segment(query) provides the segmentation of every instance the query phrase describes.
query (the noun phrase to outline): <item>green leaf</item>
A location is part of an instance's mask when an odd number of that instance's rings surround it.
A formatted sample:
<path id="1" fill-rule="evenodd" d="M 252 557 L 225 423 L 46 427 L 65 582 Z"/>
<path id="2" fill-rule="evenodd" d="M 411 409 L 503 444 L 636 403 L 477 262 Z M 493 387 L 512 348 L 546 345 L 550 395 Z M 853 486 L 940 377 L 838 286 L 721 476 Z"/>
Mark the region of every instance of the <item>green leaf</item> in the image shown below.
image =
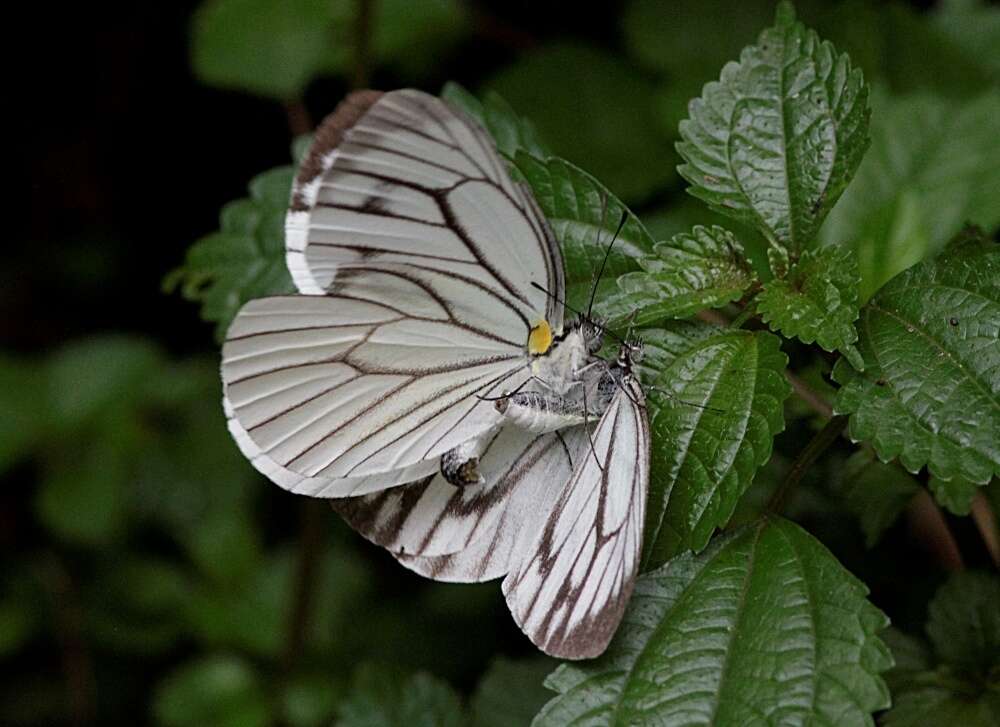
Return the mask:
<path id="1" fill-rule="evenodd" d="M 337 702 L 342 698 L 343 686 L 327 675 L 323 674 L 294 675 L 282 691 L 282 709 L 285 722 L 292 727 L 317 727 L 329 725 L 336 712 Z"/>
<path id="2" fill-rule="evenodd" d="M 657 125 L 653 82 L 611 53 L 575 44 L 562 43 L 543 46 L 526 54 L 487 84 L 488 88 L 496 90 L 522 114 L 531 119 L 554 153 L 588 170 L 625 200 L 642 200 L 674 179 L 671 148 Z"/>
<path id="3" fill-rule="evenodd" d="M 229 324 L 244 303 L 254 298 L 293 292 L 294 287 L 285 262 L 284 221 L 294 171 L 292 167 L 280 167 L 257 176 L 249 183 L 250 197 L 230 203 L 223 208 L 220 217 L 220 230 L 198 240 L 188 251 L 184 265 L 170 274 L 164 281 L 164 288 L 169 291 L 179 287 L 184 298 L 202 303 L 202 318 L 216 323 L 216 337 L 221 341 Z"/>
<path id="4" fill-rule="evenodd" d="M 0 410 L 5 414 L 0 419 L 0 474 L 30 453 L 42 439 L 51 423 L 47 403 L 46 381 L 36 365 L 30 360 L 0 355 Z"/>
<path id="5" fill-rule="evenodd" d="M 780 340 L 765 332 L 721 329 L 707 324 L 677 323 L 666 329 L 644 331 L 646 352 L 641 369 L 650 406 L 650 425 L 652 433 L 651 472 L 645 527 L 644 568 L 654 568 L 682 550 L 704 548 L 715 528 L 725 525 L 756 472 L 770 458 L 773 437 L 784 428 L 782 401 L 791 393 L 783 374 L 787 359 L 780 349 Z"/>
<path id="6" fill-rule="evenodd" d="M 950 480 L 944 480 L 938 477 L 930 476 L 928 486 L 939 504 L 954 514 L 960 516 L 965 516 L 970 513 L 973 499 L 979 489 L 980 485 L 960 477 L 954 477 Z"/>
<path id="7" fill-rule="evenodd" d="M 958 477 L 984 485 L 1000 468 L 1000 364 L 1000 245 L 973 237 L 953 244 L 939 257 L 911 268 L 890 281 L 862 310 L 858 326 L 860 337 L 858 346 L 864 359 L 864 375 L 839 360 L 832 375 L 842 386 L 835 403 L 836 413 L 851 414 L 850 431 L 852 440 L 871 442 L 883 462 L 897 457 L 911 473 L 927 465 L 932 475 L 947 480 Z"/>
<path id="8" fill-rule="evenodd" d="M 821 223 L 850 181 L 868 145 L 868 91 L 859 69 L 852 69 L 850 60 L 795 20 L 790 4 L 779 4 L 775 26 L 762 32 L 756 45 L 743 50 L 739 63 L 729 63 L 723 68 L 720 81 L 707 84 L 700 98 L 690 102 L 689 118 L 681 123 L 678 150 L 687 162 L 678 169 L 690 184 L 689 192 L 719 212 L 756 226 L 773 244 L 797 253 L 810 246 Z"/>
<path id="9" fill-rule="evenodd" d="M 970 699 L 966 693 L 946 687 L 929 685 L 905 691 L 894 699 L 894 705 L 881 722 L 884 727 L 926 727 L 930 725 L 960 725 L 964 727 L 995 727 L 1000 721 L 1000 698 L 990 695 L 977 699 Z"/>
<path id="10" fill-rule="evenodd" d="M 565 160 L 553 158 L 544 161 L 519 151 L 515 159 L 517 167 L 529 185 L 562 248 L 565 266 L 568 302 L 575 308 L 585 307 L 596 275 L 610 243 L 624 214 L 629 216 L 616 239 L 607 262 L 602 280 L 612 287 L 615 278 L 638 267 L 637 260 L 653 251 L 653 239 L 640 221 L 624 204 L 593 177 Z M 601 302 L 606 296 L 599 294 L 596 299 Z"/>
<path id="11" fill-rule="evenodd" d="M 32 606 L 26 599 L 22 599 L 6 597 L 0 600 L 0 659 L 6 659 L 12 656 L 27 643 L 35 631 L 38 624 L 38 618 Z"/>
<path id="12" fill-rule="evenodd" d="M 1000 577 L 996 573 L 960 572 L 951 576 L 935 595 L 929 606 L 926 630 L 936 653 L 945 662 L 972 671 L 986 673 L 992 667 L 1000 663 Z"/>
<path id="13" fill-rule="evenodd" d="M 861 276 L 861 300 L 866 300 L 886 282 L 927 255 L 939 251 L 968 221 L 992 232 L 1000 223 L 1000 186 L 996 171 L 1000 166 L 1000 146 L 994 142 L 1000 135 L 1000 93 L 993 89 L 969 101 L 958 102 L 930 96 L 918 96 L 896 99 L 882 95 L 876 98 L 872 134 L 872 146 L 858 170 L 856 178 L 822 229 L 821 240 L 826 244 L 851 244 L 857 252 Z"/>
<path id="14" fill-rule="evenodd" d="M 458 696 L 448 684 L 428 674 L 420 673 L 404 677 L 394 670 L 367 664 L 360 666 L 355 675 L 351 692 L 339 706 L 336 727 L 460 727 L 464 722 L 461 706 Z"/>
<path id="15" fill-rule="evenodd" d="M 380 0 L 374 4 L 371 52 L 375 63 L 389 66 L 404 79 L 414 80 L 437 75 L 442 67 L 442 60 L 467 34 L 470 28 L 470 13 L 466 4 L 458 0 Z M 355 43 L 357 32 L 353 16 L 350 25 L 343 30 L 353 63 L 357 53 Z M 357 7 L 356 0 L 338 0 L 353 10 Z"/>
<path id="16" fill-rule="evenodd" d="M 825 351 L 840 351 L 857 369 L 863 369 L 864 363 L 854 344 L 859 336 L 853 325 L 859 314 L 858 292 L 859 278 L 857 262 L 852 249 L 827 247 L 805 251 L 784 277 L 773 279 L 765 283 L 755 302 L 763 320 L 774 330 L 807 343 L 817 342 Z"/>
<path id="17" fill-rule="evenodd" d="M 233 88 L 282 100 L 299 98 L 312 78 L 338 65 L 346 66 L 349 50 L 333 35 L 337 27 L 344 36 L 354 13 L 350 3 L 325 0 L 286 0 L 276 3 L 269 0 L 209 0 L 201 5 L 192 20 L 191 61 L 195 73 L 202 82 L 224 88 Z"/>
<path id="18" fill-rule="evenodd" d="M 153 708 L 157 722 L 167 727 L 192 727 L 209 724 L 219 727 L 262 727 L 269 723 L 269 708 L 266 698 L 267 690 L 250 665 L 240 657 L 219 655 L 205 657 L 181 667 L 165 679 L 157 688 Z"/>
<path id="19" fill-rule="evenodd" d="M 470 703 L 473 727 L 528 727 L 536 714 L 552 695 L 543 685 L 543 681 L 556 665 L 555 660 L 543 658 L 515 661 L 499 656 L 491 664 L 477 686 Z"/>
<path id="20" fill-rule="evenodd" d="M 785 520 L 766 520 L 717 540 L 700 556 L 684 555 L 639 579 L 626 616 L 607 653 L 582 665 L 563 664 L 546 683 L 559 693 L 536 718 L 534 726 L 668 724 L 729 726 L 744 725 L 752 714 L 762 723 L 872 725 L 871 711 L 889 706 L 888 692 L 879 674 L 889 667 L 892 659 L 875 634 L 887 624 L 885 616 L 865 599 L 867 588 L 844 569 L 822 545 L 797 526 Z"/>
<path id="21" fill-rule="evenodd" d="M 920 488 L 919 484 L 900 467 L 879 462 L 870 448 L 865 448 L 854 453 L 847 461 L 838 488 L 845 504 L 858 518 L 865 537 L 866 547 L 871 548 L 876 544 L 882 535 L 896 520 Z"/>
<path id="22" fill-rule="evenodd" d="M 501 96 L 494 92 L 487 92 L 481 101 L 457 83 L 449 81 L 441 91 L 441 98 L 450 103 L 481 123 L 489 131 L 501 153 L 513 160 L 519 151 L 541 158 L 548 158 L 551 154 L 538 138 L 533 123 L 519 116 Z"/>
<path id="23" fill-rule="evenodd" d="M 622 294 L 617 304 L 622 309 L 619 317 L 635 312 L 634 324 L 642 326 L 663 318 L 686 318 L 706 308 L 717 308 L 740 298 L 755 281 L 755 276 L 740 243 L 732 233 L 720 227 L 696 226 L 689 232 L 676 235 L 667 242 L 656 244 L 652 256 L 639 259 L 644 271 L 630 273 L 618 278 L 618 286 Z M 605 307 L 613 307 L 610 301 Z"/>

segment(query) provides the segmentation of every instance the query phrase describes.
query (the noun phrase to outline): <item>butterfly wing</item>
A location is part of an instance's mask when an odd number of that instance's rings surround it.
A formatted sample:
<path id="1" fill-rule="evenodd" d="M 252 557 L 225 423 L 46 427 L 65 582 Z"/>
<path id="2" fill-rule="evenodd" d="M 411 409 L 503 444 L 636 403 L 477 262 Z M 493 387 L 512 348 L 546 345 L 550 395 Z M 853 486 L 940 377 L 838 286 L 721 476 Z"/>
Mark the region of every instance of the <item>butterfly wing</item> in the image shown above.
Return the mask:
<path id="1" fill-rule="evenodd" d="M 326 293 L 340 272 L 349 267 L 368 268 L 400 263 L 471 277 L 511 299 L 525 310 L 545 318 L 555 333 L 562 329 L 563 266 L 559 246 L 531 194 L 523 185 L 513 182 L 489 135 L 474 121 L 457 112 L 440 99 L 413 89 L 380 94 L 369 90 L 353 94 L 321 125 L 295 182 L 286 225 L 287 264 L 300 291 L 313 294 Z M 530 284 L 535 282 L 556 296 L 548 296 Z"/>
<path id="2" fill-rule="evenodd" d="M 543 314 L 555 331 L 561 326 L 561 307 L 530 284 L 535 281 L 562 297 L 563 273 L 558 247 L 529 193 L 512 182 L 485 131 L 438 100 L 416 91 L 353 95 L 323 124 L 296 181 L 286 227 L 289 267 L 301 291 L 323 295 L 273 297 L 250 302 L 236 315 L 223 349 L 224 400 L 233 436 L 255 466 L 284 488 L 325 498 L 361 494 L 430 475 L 441 453 L 496 426 L 497 415 L 491 404 L 475 398 L 518 387 L 526 374 L 526 345 L 532 327 Z"/>
<path id="3" fill-rule="evenodd" d="M 591 658 L 603 652 L 618 626 L 632 590 L 639 565 L 649 468 L 649 434 L 642 390 L 634 380 L 624 382 L 593 431 L 593 451 L 588 450 L 575 467 L 567 485 L 562 488 L 543 525 L 535 529 L 529 542 L 518 545 L 519 561 L 503 581 L 503 590 L 513 617 L 533 642 L 548 654 L 569 659 Z"/>
<path id="4" fill-rule="evenodd" d="M 586 437 L 569 431 L 565 437 L 551 433 L 539 435 L 514 427 L 506 427 L 495 434 L 479 460 L 485 483 L 456 488 L 438 474 L 407 486 L 371 495 L 333 501 L 333 507 L 357 530 L 368 539 L 390 550 L 402 564 L 426 577 L 452 582 L 477 582 L 501 577 L 508 571 L 511 554 L 517 550 L 516 543 L 551 506 L 559 494 L 559 484 L 568 481 L 573 469 L 572 464 L 582 453 Z"/>

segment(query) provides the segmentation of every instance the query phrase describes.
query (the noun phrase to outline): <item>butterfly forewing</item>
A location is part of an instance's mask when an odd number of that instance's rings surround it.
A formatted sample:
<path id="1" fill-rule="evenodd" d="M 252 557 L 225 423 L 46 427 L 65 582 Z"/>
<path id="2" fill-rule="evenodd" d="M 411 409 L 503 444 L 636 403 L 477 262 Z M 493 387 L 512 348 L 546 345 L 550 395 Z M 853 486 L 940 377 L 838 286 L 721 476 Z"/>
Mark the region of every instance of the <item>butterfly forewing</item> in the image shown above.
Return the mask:
<path id="1" fill-rule="evenodd" d="M 287 224 L 288 264 L 297 284 L 307 295 L 261 299 L 245 305 L 231 325 L 224 348 L 222 370 L 229 427 L 244 454 L 277 484 L 297 492 L 328 497 L 364 494 L 431 474 L 441 453 L 491 430 L 499 419 L 491 404 L 477 399 L 518 387 L 527 375 L 529 333 L 543 316 L 554 330 L 561 328 L 562 262 L 557 245 L 530 195 L 512 181 L 485 131 L 437 99 L 413 90 L 382 94 L 367 92 L 352 96 L 321 126 L 295 184 Z M 554 292 L 556 299 L 539 290 L 533 283 Z"/>

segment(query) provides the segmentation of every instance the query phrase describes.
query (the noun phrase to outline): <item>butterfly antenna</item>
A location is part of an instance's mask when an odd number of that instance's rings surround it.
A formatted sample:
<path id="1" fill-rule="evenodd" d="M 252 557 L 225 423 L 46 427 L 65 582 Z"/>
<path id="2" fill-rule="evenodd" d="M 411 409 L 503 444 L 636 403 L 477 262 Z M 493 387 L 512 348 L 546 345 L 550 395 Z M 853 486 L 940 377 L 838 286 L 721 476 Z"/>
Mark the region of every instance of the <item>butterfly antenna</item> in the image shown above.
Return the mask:
<path id="1" fill-rule="evenodd" d="M 726 410 L 704 405 L 700 405 L 677 398 L 669 391 L 660 387 L 650 386 L 652 387 L 643 387 L 648 390 L 660 393 L 667 397 L 685 405 L 704 410 L 719 413 L 726 413 Z"/>
<path id="2" fill-rule="evenodd" d="M 587 312 L 587 318 L 590 318 L 598 287 L 600 281 L 614 244 L 622 230 L 628 218 L 628 210 L 623 210 L 622 216 L 616 231 L 614 235 L 606 248 L 604 256 L 593 285 Z"/>
<path id="3" fill-rule="evenodd" d="M 539 283 L 532 281 L 530 285 L 541 291 L 572 312 L 584 318 L 597 328 L 610 336 L 620 343 L 625 343 L 625 340 L 611 330 L 596 322 L 588 316 L 586 316 L 580 311 L 571 306 L 564 300 L 549 291 Z"/>

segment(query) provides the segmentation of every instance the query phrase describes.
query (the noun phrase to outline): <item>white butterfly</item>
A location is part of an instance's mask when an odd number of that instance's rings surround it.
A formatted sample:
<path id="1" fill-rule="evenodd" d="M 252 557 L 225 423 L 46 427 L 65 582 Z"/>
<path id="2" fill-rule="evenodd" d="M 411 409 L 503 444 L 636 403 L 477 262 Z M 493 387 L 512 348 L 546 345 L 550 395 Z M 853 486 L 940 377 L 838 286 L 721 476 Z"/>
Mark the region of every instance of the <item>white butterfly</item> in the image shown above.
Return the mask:
<path id="1" fill-rule="evenodd" d="M 232 435 L 254 466 L 282 487 L 311 496 L 338 498 L 333 504 L 360 533 L 390 550 L 403 565 L 438 580 L 477 581 L 505 576 L 503 589 L 514 617 L 531 639 L 548 653 L 573 659 L 601 654 L 619 622 L 638 568 L 648 474 L 649 438 L 642 392 L 630 371 L 630 347 L 612 364 L 594 357 L 600 338 L 588 325 L 563 325 L 564 268 L 558 244 L 527 188 L 513 182 L 485 130 L 438 99 L 416 91 L 354 93 L 322 125 L 295 182 L 286 225 L 288 267 L 302 295 L 272 297 L 248 302 L 231 325 L 223 351 L 224 402 Z"/>

